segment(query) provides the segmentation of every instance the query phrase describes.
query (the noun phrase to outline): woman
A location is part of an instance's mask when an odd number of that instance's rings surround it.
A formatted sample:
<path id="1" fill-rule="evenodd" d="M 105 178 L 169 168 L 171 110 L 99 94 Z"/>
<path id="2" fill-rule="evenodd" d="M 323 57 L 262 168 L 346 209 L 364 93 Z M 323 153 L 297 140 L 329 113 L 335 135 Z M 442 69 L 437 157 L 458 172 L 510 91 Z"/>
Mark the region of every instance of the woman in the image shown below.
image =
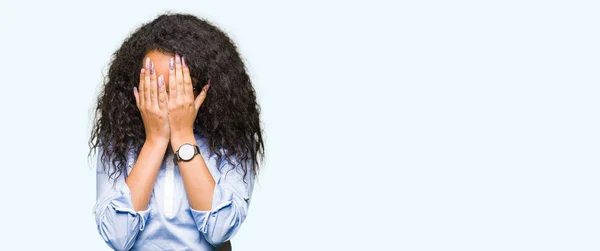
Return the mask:
<path id="1" fill-rule="evenodd" d="M 114 54 L 96 109 L 96 117 L 90 140 L 91 152 L 98 149 L 97 182 L 97 201 L 94 212 L 99 233 L 110 247 L 117 250 L 213 250 L 217 247 L 230 247 L 228 241 L 236 234 L 247 215 L 255 178 L 264 157 L 264 146 L 255 91 L 235 46 L 226 34 L 213 25 L 192 15 L 170 14 L 163 15 L 137 29 Z"/>

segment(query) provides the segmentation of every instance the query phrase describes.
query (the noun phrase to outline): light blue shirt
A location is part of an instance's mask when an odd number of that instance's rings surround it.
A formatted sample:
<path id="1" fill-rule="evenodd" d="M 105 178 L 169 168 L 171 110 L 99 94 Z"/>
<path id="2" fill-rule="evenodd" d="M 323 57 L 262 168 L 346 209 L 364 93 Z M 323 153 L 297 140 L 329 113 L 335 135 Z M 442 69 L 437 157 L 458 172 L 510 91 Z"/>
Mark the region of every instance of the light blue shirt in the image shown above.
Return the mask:
<path id="1" fill-rule="evenodd" d="M 254 173 L 249 171 L 246 177 L 246 183 L 242 180 L 243 172 L 238 169 L 230 170 L 237 162 L 236 158 L 231 157 L 233 163 L 228 162 L 224 157 L 220 162 L 216 154 L 209 154 L 207 140 L 195 134 L 196 140 L 203 158 L 216 183 L 214 191 L 211 210 L 207 211 L 194 210 L 190 207 L 178 166 L 173 163 L 173 153 L 169 150 L 162 162 L 153 190 L 148 207 L 145 211 L 135 211 L 132 204 L 130 190 L 126 184 L 124 175 L 119 176 L 115 186 L 103 169 L 100 160 L 102 149 L 98 150 L 97 181 L 97 200 L 94 210 L 98 231 L 106 243 L 115 250 L 211 250 L 233 237 L 239 229 L 247 214 L 254 184 Z M 130 172 L 137 157 L 131 152 L 128 158 L 127 176 Z M 111 162 L 109 167 L 115 169 Z"/>

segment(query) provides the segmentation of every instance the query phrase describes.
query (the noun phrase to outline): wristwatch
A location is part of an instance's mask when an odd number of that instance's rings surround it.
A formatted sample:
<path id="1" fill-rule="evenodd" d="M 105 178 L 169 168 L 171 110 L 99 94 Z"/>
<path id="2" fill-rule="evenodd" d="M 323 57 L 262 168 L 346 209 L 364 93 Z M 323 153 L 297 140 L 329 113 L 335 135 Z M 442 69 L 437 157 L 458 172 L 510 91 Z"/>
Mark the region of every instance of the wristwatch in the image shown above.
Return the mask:
<path id="1" fill-rule="evenodd" d="M 190 161 L 196 155 L 200 153 L 199 148 L 197 145 L 193 145 L 188 143 L 184 143 L 186 144 L 181 145 L 177 151 L 175 152 L 174 161 L 176 163 L 179 161 Z"/>

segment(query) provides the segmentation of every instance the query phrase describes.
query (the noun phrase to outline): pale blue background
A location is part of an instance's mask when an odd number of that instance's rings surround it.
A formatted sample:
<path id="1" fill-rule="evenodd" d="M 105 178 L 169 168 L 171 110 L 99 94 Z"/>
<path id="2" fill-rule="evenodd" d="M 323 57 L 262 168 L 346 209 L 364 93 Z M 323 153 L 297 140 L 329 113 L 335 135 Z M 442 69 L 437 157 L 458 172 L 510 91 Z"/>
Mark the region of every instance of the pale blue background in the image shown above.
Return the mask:
<path id="1" fill-rule="evenodd" d="M 110 56 L 133 29 L 166 10 L 185 11 L 209 18 L 232 36 L 246 60 L 256 88 L 266 132 L 267 158 L 246 222 L 232 244 L 236 250 L 600 250 L 600 193 L 599 44 L 600 7 L 596 1 L 420 1 L 388 2 L 306 1 L 291 3 L 260 1 L 231 2 L 175 1 L 37 1 L 4 1 L 0 2 L 2 96 L 0 102 L 3 175 L 0 181 L 2 250 L 108 250 L 95 229 L 92 207 L 95 201 L 95 176 L 86 159 L 92 105 Z"/>

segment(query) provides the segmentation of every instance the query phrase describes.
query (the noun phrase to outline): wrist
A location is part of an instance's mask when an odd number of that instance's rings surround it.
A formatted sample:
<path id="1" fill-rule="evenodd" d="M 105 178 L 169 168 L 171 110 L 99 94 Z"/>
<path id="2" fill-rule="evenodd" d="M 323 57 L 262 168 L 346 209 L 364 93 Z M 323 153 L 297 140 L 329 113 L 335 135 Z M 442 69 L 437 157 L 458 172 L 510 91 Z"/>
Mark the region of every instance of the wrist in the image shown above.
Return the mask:
<path id="1" fill-rule="evenodd" d="M 190 130 L 174 132 L 171 133 L 171 138 L 170 140 L 171 146 L 174 152 L 178 150 L 180 146 L 186 143 L 197 145 L 196 140 L 192 130 L 190 128 Z"/>
<path id="2" fill-rule="evenodd" d="M 147 145 L 152 148 L 165 148 L 167 147 L 169 143 L 169 139 L 165 138 L 146 138 L 144 144 Z"/>

